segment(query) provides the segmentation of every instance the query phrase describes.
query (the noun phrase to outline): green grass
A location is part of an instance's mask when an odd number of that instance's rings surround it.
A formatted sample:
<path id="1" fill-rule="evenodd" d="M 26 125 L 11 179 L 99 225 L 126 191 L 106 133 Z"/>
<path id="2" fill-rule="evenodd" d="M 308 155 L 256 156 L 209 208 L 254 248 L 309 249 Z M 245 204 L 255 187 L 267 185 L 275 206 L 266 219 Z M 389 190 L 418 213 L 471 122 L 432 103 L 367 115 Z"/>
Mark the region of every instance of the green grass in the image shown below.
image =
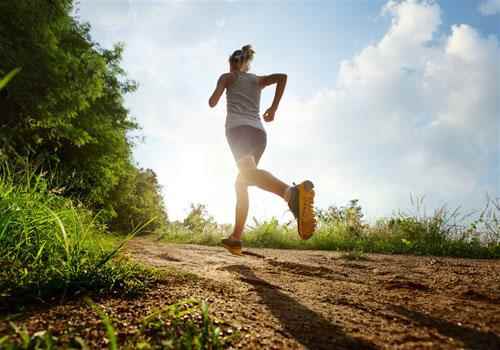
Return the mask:
<path id="1" fill-rule="evenodd" d="M 116 255 L 123 244 L 108 234 L 106 227 L 100 225 L 93 214 L 82 205 L 60 195 L 58 188 L 51 188 L 44 176 L 28 170 L 12 173 L 6 166 L 0 172 L 0 308 L 12 304 L 12 300 L 23 301 L 27 299 L 44 298 L 66 295 L 76 291 L 86 290 L 94 292 L 103 293 L 113 290 L 120 290 L 128 294 L 140 293 L 148 284 L 157 278 L 155 272 Z"/>
<path id="2" fill-rule="evenodd" d="M 48 350 L 56 349 L 55 345 L 57 340 L 50 332 L 46 331 L 41 331 L 31 334 L 27 331 L 25 327 L 20 327 L 15 324 L 11 322 L 10 324 L 12 329 L 12 335 L 6 335 L 0 338 L 0 349 L 11 350 L 47 349 Z"/>
<path id="3" fill-rule="evenodd" d="M 18 67 L 9 72 L 6 76 L 0 78 L 0 92 L 13 78 L 13 77 L 17 75 L 22 69 L 23 68 Z"/>
<path id="4" fill-rule="evenodd" d="M 214 246 L 219 244 L 222 236 L 230 231 L 224 227 L 214 224 L 208 224 L 201 228 L 195 228 L 187 227 L 183 224 L 178 222 L 169 223 L 166 229 L 160 233 L 160 238 L 166 241 L 183 244 L 196 244 Z"/>
<path id="5" fill-rule="evenodd" d="M 107 335 L 107 339 L 109 344 L 108 348 L 111 350 L 117 350 L 118 346 L 116 332 L 113 326 L 111 321 L 106 313 L 96 304 L 88 297 L 84 299 L 88 305 L 94 310 L 102 321 L 105 327 Z"/>
<path id="6" fill-rule="evenodd" d="M 500 258 L 500 200 L 489 200 L 486 209 L 480 212 L 475 220 L 465 221 L 471 216 L 461 216 L 458 210 L 451 211 L 444 207 L 437 210 L 431 215 L 427 215 L 423 209 L 422 200 L 412 201 L 417 211 L 413 214 L 400 213 L 391 218 L 382 219 L 371 225 L 365 224 L 362 219 L 361 209 L 354 200 L 350 206 L 340 208 L 332 207 L 325 211 L 318 211 L 318 229 L 312 238 L 306 241 L 300 240 L 293 224 L 281 224 L 275 219 L 263 222 L 255 221 L 253 226 L 248 226 L 243 239 L 245 246 L 251 247 L 287 249 L 300 249 L 346 251 L 365 253 L 383 253 L 446 256 L 472 258 Z M 178 221 L 161 234 L 161 240 L 179 243 L 192 243 L 210 245 L 219 245 L 221 238 L 230 232 L 230 228 L 214 224 L 203 230 L 194 230 Z"/>
<path id="7" fill-rule="evenodd" d="M 197 349 L 220 349 L 225 348 L 238 338 L 239 334 L 232 331 L 231 327 L 225 321 L 214 318 L 209 313 L 209 308 L 206 302 L 195 299 L 186 299 L 150 314 L 142 321 L 142 325 L 137 336 L 127 341 L 124 348 L 129 349 Z"/>
<path id="8" fill-rule="evenodd" d="M 340 256 L 342 257 L 340 258 L 350 261 L 364 261 L 368 260 L 368 258 L 365 253 L 361 250 L 353 250 L 351 251 L 346 252 Z"/>
<path id="9" fill-rule="evenodd" d="M 173 349 L 198 350 L 206 349 L 215 350 L 230 347 L 239 337 L 239 333 L 233 330 L 228 323 L 212 316 L 209 312 L 209 307 L 206 302 L 195 299 L 186 299 L 153 312 L 140 321 L 135 333 L 124 338 L 120 344 L 118 330 L 113 324 L 113 319 L 98 305 L 89 298 L 85 298 L 86 303 L 99 317 L 106 332 L 106 340 L 109 350 L 126 349 L 134 350 Z M 11 323 L 12 333 L 11 335 L 0 338 L 0 348 L 10 350 L 47 349 L 66 348 L 68 344 L 61 344 L 49 331 L 43 331 L 31 334 L 24 328 Z M 88 348 L 84 340 L 75 335 L 68 340 L 69 344 L 78 344 L 78 348 L 84 349 Z"/>

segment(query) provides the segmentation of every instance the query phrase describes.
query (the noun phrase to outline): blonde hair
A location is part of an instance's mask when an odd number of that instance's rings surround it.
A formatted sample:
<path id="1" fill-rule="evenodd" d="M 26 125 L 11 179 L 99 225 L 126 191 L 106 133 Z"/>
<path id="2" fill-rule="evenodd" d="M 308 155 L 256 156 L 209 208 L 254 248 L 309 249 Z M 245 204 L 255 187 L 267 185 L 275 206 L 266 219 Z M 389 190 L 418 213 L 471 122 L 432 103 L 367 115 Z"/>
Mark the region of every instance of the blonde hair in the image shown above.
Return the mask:
<path id="1" fill-rule="evenodd" d="M 251 46 L 252 45 L 246 45 L 241 48 L 242 49 L 235 50 L 229 58 L 230 65 L 234 65 L 239 68 L 245 63 L 246 63 L 252 60 L 255 54 L 255 52 Z"/>

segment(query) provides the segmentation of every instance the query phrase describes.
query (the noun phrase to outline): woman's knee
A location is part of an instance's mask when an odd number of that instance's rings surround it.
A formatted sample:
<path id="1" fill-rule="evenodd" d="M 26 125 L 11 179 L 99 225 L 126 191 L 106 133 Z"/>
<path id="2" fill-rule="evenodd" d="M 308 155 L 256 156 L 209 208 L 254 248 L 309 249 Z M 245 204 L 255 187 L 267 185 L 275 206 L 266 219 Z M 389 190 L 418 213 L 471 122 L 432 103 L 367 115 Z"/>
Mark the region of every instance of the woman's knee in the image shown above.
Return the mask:
<path id="1" fill-rule="evenodd" d="M 247 170 L 255 169 L 256 168 L 256 164 L 255 159 L 253 155 L 248 155 L 246 156 L 245 156 L 240 159 L 239 160 L 237 164 L 240 171 L 241 172 Z"/>

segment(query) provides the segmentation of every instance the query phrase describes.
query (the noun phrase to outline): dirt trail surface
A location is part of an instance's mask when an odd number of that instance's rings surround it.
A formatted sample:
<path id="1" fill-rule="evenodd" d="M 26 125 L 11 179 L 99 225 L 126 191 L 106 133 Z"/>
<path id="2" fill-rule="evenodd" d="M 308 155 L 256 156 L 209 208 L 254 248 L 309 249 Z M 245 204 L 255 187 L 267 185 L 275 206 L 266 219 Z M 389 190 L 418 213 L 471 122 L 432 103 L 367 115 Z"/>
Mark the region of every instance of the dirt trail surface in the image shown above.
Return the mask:
<path id="1" fill-rule="evenodd" d="M 344 254 L 336 252 L 263 249 L 248 249 L 242 257 L 232 256 L 222 248 L 191 245 L 166 244 L 147 237 L 132 240 L 128 243 L 125 253 L 138 261 L 171 271 L 183 271 L 187 273 L 169 273 L 164 281 L 139 298 L 125 299 L 120 295 L 94 299 L 114 321 L 121 344 L 136 332 L 145 316 L 158 309 L 190 297 L 206 300 L 210 303 L 210 312 L 231 325 L 223 331 L 241 334 L 233 346 L 246 349 L 500 349 L 500 261 L 475 260 L 391 255 L 366 255 L 364 260 L 349 260 Z M 70 335 L 82 337 L 92 349 L 107 348 L 104 328 L 98 316 L 77 296 L 52 305 L 28 307 L 16 321 L 26 327 L 31 333 L 48 329 L 63 343 Z M 10 327 L 6 320 L 0 322 L 0 338 Z"/>
<path id="2" fill-rule="evenodd" d="M 210 299 L 213 313 L 231 321 L 243 336 L 238 345 L 243 348 L 369 349 L 374 348 L 403 349 L 500 349 L 500 261 L 494 261 L 387 255 L 367 255 L 364 260 L 353 261 L 336 252 L 279 250 L 271 249 L 248 249 L 243 257 L 231 256 L 223 248 L 159 243 L 149 239 L 136 239 L 128 244 L 128 251 L 134 258 L 158 267 L 171 266 L 199 275 L 216 293 L 206 293 L 193 285 L 191 294 Z"/>

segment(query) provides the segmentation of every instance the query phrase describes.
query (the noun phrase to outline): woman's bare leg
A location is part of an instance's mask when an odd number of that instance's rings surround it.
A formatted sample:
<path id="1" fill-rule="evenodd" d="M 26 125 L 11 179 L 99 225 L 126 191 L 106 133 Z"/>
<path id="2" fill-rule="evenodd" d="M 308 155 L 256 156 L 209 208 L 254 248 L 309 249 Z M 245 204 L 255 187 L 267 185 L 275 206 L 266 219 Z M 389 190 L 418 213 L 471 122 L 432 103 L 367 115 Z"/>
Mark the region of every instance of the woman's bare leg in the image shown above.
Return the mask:
<path id="1" fill-rule="evenodd" d="M 238 162 L 238 166 L 240 170 L 240 175 L 242 180 L 246 182 L 250 186 L 256 186 L 264 190 L 275 194 L 281 197 L 286 200 L 287 190 L 290 186 L 273 176 L 270 172 L 260 169 L 258 169 L 253 156 L 248 156 L 243 158 Z"/>
<path id="2" fill-rule="evenodd" d="M 241 236 L 243 232 L 248 214 L 249 206 L 248 186 L 245 182 L 241 180 L 241 176 L 239 174 L 235 184 L 237 203 L 236 202 L 235 223 L 233 233 L 230 237 L 236 240 L 241 240 Z"/>
<path id="3" fill-rule="evenodd" d="M 264 190 L 275 194 L 288 201 L 288 192 L 289 186 L 265 170 L 257 169 L 255 161 L 253 156 L 248 156 L 243 158 L 237 163 L 240 170 L 236 183 L 236 190 L 237 198 L 235 224 L 231 238 L 238 240 L 240 240 L 248 214 L 249 203 L 248 190 L 248 186 L 254 185 Z"/>

